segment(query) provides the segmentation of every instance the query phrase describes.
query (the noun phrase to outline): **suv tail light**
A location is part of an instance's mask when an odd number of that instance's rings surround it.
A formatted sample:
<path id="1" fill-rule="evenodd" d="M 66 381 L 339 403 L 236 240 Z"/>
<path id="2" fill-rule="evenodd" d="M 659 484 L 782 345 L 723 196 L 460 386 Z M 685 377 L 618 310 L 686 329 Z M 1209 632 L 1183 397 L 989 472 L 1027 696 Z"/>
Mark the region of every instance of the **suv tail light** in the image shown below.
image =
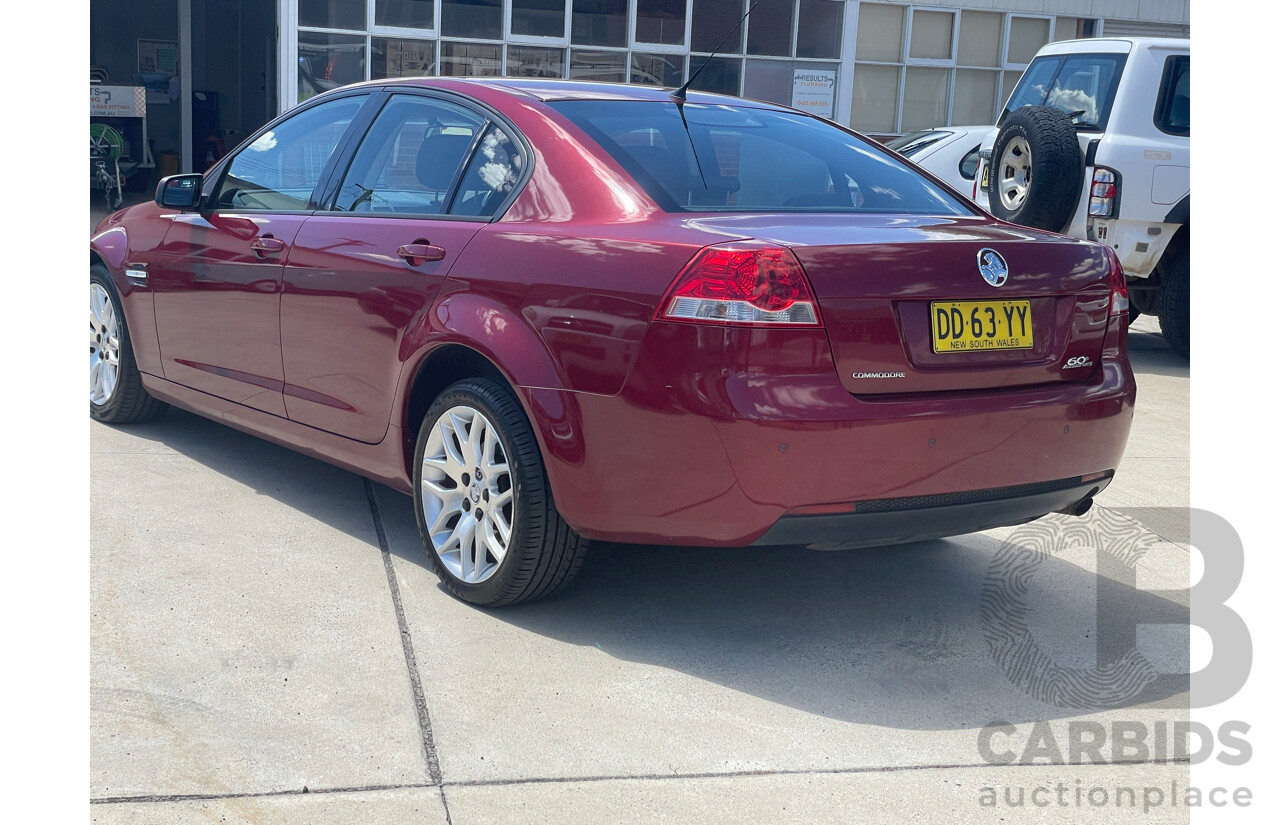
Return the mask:
<path id="1" fill-rule="evenodd" d="M 1119 197 L 1119 188 L 1120 182 L 1118 174 L 1113 170 L 1103 167 L 1095 167 L 1091 183 L 1088 215 L 1092 217 L 1111 218 L 1117 214 L 1116 208 Z"/>
<path id="2" fill-rule="evenodd" d="M 736 242 L 708 247 L 698 253 L 677 278 L 659 308 L 659 319 L 687 321 L 818 327 L 822 325 L 813 291 L 801 265 L 790 249 L 749 242 Z"/>
<path id="3" fill-rule="evenodd" d="M 1110 263 L 1109 281 L 1111 290 L 1109 316 L 1127 316 L 1129 309 L 1129 301 L 1125 275 L 1120 261 L 1116 253 L 1109 247 L 1104 247 Z"/>

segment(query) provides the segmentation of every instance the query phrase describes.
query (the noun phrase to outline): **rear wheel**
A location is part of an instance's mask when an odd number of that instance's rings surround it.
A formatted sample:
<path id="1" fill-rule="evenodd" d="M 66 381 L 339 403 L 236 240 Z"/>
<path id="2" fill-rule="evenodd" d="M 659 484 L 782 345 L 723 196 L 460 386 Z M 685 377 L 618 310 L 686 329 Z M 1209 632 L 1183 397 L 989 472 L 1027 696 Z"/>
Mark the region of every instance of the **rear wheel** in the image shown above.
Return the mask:
<path id="1" fill-rule="evenodd" d="M 1189 358 L 1190 348 L 1190 288 L 1189 265 L 1189 230 L 1183 230 L 1170 244 L 1158 266 L 1161 271 L 1161 286 L 1158 298 L 1158 312 L 1162 334 L 1171 348 L 1185 358 Z"/>
<path id="2" fill-rule="evenodd" d="M 566 587 L 580 566 L 588 543 L 574 532 L 556 510 L 536 439 L 523 410 L 505 387 L 491 379 L 469 379 L 452 384 L 431 405 L 419 430 L 414 462 L 414 499 L 419 531 L 435 570 L 446 587 L 457 597 L 479 606 L 497 606 L 544 598 Z"/>
<path id="3" fill-rule="evenodd" d="M 89 294 L 90 302 L 90 413 L 92 418 L 111 424 L 139 423 L 156 418 L 167 409 L 167 405 L 150 396 L 142 385 L 141 378 L 134 359 L 126 322 L 106 267 L 96 264 L 91 266 Z"/>
<path id="4" fill-rule="evenodd" d="M 1022 225 L 1057 232 L 1067 227 L 1075 211 L 1083 181 L 1084 166 L 1075 128 L 1067 114 L 1053 107 L 1021 107 L 1010 114 L 994 141 L 988 187 L 990 211 L 998 218 Z"/>

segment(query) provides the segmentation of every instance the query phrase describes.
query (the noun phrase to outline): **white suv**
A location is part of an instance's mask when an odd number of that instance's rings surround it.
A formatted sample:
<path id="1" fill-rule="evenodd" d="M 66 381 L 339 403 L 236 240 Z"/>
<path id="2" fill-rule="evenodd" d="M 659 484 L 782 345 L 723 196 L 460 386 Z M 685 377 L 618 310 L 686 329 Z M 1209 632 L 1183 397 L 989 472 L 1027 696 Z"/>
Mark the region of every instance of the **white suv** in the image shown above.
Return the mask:
<path id="1" fill-rule="evenodd" d="M 1157 315 L 1169 345 L 1185 357 L 1189 355 L 1189 208 L 1190 166 L 1189 40 L 1156 38 L 1099 38 L 1053 43 L 1042 48 L 1023 75 L 998 120 L 997 128 L 984 141 L 975 200 L 998 218 L 1104 243 L 1116 250 L 1128 276 L 1131 320 L 1141 313 Z"/>

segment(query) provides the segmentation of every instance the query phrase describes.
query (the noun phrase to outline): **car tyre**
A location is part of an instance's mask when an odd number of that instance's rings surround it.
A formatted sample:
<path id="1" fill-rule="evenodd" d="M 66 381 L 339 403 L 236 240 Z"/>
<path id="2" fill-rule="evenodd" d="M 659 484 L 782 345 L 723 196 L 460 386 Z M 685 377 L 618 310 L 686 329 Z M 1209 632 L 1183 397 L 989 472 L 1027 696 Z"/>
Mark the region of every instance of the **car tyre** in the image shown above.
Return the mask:
<path id="1" fill-rule="evenodd" d="M 990 210 L 998 218 L 1025 226 L 1059 232 L 1066 228 L 1075 212 L 1083 182 L 1084 165 L 1075 127 L 1067 113 L 1052 107 L 1026 106 L 1016 110 L 1008 116 L 993 145 L 991 167 L 987 185 Z"/>
<path id="2" fill-rule="evenodd" d="M 133 424 L 154 420 L 167 410 L 168 405 L 152 397 L 143 386 L 134 358 L 125 317 L 113 283 L 107 269 L 98 263 L 90 268 L 90 380 L 91 386 L 90 409 L 91 418 L 108 424 Z"/>
<path id="3" fill-rule="evenodd" d="M 1190 286 L 1189 263 L 1189 231 L 1183 231 L 1171 243 L 1158 265 L 1161 273 L 1161 285 L 1158 297 L 1158 314 L 1162 334 L 1171 348 L 1184 358 L 1189 358 L 1190 348 Z"/>
<path id="4" fill-rule="evenodd" d="M 510 390 L 492 379 L 480 378 L 458 381 L 445 389 L 428 409 L 418 433 L 413 465 L 415 511 L 419 532 L 434 569 L 446 588 L 459 598 L 474 605 L 493 607 L 545 598 L 567 587 L 582 563 L 589 543 L 566 523 L 556 509 L 538 444 L 530 423 Z"/>

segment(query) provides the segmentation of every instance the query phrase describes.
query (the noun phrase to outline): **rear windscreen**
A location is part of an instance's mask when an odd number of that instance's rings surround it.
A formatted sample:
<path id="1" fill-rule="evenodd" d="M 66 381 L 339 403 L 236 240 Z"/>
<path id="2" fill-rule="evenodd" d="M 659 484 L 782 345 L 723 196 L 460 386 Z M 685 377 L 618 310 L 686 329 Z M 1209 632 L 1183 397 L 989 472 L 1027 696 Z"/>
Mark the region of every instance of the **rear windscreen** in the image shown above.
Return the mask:
<path id="1" fill-rule="evenodd" d="M 1023 106 L 1053 106 L 1073 116 L 1078 127 L 1087 130 L 1102 130 L 1106 127 L 1119 80 L 1126 58 L 1124 54 L 1076 54 L 1039 57 L 1034 60 L 1020 80 L 1005 109 L 1005 115 Z"/>
<path id="2" fill-rule="evenodd" d="M 666 211 L 811 212 L 869 212 L 973 216 L 960 199 L 887 152 L 854 135 L 824 121 L 801 114 L 726 105 L 685 104 L 682 109 L 672 102 L 642 101 L 563 101 L 549 104 L 593 137 Z"/>

